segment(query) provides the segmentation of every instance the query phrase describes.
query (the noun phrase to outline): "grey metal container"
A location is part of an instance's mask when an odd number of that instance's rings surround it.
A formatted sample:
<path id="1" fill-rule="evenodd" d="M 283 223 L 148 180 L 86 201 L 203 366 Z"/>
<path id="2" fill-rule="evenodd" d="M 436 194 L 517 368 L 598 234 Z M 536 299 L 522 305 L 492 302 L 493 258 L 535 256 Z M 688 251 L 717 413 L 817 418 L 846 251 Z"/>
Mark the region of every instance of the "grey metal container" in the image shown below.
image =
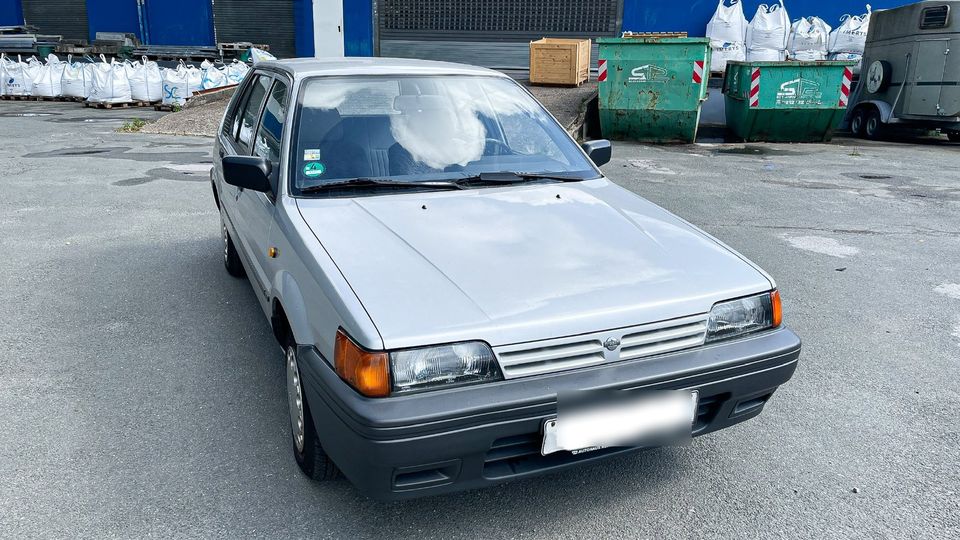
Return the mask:
<path id="1" fill-rule="evenodd" d="M 878 138 L 887 124 L 943 130 L 953 140 L 960 140 L 960 18 L 960 0 L 922 1 L 894 9 L 877 11 L 872 14 L 864 52 L 861 80 L 848 109 L 851 130 L 857 135 Z"/>

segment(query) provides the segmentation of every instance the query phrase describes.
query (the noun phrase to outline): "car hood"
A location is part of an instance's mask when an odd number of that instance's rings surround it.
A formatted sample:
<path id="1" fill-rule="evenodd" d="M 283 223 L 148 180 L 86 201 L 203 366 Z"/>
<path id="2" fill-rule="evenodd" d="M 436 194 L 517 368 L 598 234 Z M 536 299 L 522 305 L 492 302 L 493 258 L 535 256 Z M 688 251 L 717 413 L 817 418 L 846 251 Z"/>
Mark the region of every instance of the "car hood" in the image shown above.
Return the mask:
<path id="1" fill-rule="evenodd" d="M 715 302 L 770 289 L 772 283 L 759 269 L 703 232 L 657 206 L 604 179 L 581 182 L 526 185 L 458 191 L 404 193 L 341 199 L 297 199 L 300 213 L 345 277 L 380 333 L 385 349 L 478 339 L 495 346 L 625 327 L 707 312 Z"/>

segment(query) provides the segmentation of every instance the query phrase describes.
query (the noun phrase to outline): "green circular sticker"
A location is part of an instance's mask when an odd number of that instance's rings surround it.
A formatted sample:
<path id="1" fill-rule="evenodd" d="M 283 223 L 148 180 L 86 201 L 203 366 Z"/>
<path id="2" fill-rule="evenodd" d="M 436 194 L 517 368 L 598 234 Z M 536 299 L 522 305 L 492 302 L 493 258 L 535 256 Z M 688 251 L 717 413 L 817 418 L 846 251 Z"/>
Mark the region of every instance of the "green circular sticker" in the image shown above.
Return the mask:
<path id="1" fill-rule="evenodd" d="M 325 171 L 325 167 L 322 163 L 318 162 L 311 162 L 304 165 L 303 170 L 303 174 L 307 177 L 311 178 L 321 176 Z"/>

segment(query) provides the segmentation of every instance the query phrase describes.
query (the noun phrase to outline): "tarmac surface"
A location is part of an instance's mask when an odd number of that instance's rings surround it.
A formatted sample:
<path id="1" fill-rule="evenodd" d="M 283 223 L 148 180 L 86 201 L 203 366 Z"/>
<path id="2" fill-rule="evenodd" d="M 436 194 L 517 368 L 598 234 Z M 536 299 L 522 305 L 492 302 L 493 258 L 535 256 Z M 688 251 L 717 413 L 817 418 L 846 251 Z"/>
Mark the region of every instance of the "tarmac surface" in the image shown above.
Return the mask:
<path id="1" fill-rule="evenodd" d="M 868 143 L 844 138 L 833 144 L 706 144 L 661 146 L 614 142 L 614 160 L 602 169 L 611 179 L 700 226 L 762 266 L 777 279 L 784 298 L 785 322 L 805 340 L 799 370 L 755 420 L 694 440 L 689 446 L 645 451 L 556 474 L 454 495 L 388 504 L 365 499 L 346 481 L 315 484 L 301 475 L 291 455 L 282 358 L 248 283 L 228 276 L 222 266 L 218 219 L 208 182 L 212 143 L 210 138 L 115 133 L 126 118 L 156 118 L 152 110 L 100 110 L 47 102 L 0 102 L 0 412 L 0 536 L 9 538 L 284 537 L 363 538 L 768 538 L 960 538 L 960 261 L 960 147 L 935 140 Z"/>

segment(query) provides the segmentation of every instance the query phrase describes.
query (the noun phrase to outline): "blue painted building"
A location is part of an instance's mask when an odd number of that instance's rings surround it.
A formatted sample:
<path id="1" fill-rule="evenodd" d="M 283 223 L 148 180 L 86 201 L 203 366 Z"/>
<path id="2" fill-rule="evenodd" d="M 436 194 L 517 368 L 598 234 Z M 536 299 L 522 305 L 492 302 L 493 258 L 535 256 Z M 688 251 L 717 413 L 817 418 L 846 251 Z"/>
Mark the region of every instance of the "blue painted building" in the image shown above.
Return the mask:
<path id="1" fill-rule="evenodd" d="M 688 0 L 682 3 L 653 0 L 203 0 L 0 0 L 0 26 L 27 23 L 40 27 L 41 33 L 63 35 L 65 39 L 93 39 L 98 31 L 130 32 L 146 44 L 211 46 L 219 42 L 245 41 L 268 44 L 276 56 L 364 56 L 375 55 L 430 58 L 469 62 L 496 67 L 526 67 L 528 41 L 545 36 L 593 37 L 617 35 L 622 31 L 685 31 L 693 36 L 702 34 L 718 0 Z M 867 10 L 862 0 L 786 0 L 786 8 L 792 19 L 815 14 L 835 26 L 844 13 L 859 14 Z M 873 0 L 874 10 L 908 3 L 903 0 Z M 746 0 L 743 8 L 749 20 L 761 0 Z"/>

